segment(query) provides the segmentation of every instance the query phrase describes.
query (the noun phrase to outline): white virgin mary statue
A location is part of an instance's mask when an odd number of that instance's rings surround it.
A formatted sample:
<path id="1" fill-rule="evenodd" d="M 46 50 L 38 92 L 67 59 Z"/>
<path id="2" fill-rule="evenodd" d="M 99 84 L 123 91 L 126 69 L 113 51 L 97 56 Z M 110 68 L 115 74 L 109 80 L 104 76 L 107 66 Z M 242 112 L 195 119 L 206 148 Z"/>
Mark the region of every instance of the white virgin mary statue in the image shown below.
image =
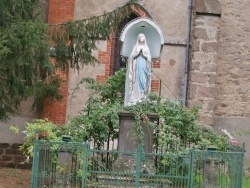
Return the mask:
<path id="1" fill-rule="evenodd" d="M 146 100 L 151 88 L 151 57 L 149 47 L 148 47 L 146 42 L 146 38 L 144 34 L 140 33 L 137 38 L 137 40 L 136 44 L 133 48 L 132 52 L 128 60 L 126 79 L 125 98 L 124 105 L 127 106 L 135 105 L 137 103 L 143 101 L 141 100 Z"/>

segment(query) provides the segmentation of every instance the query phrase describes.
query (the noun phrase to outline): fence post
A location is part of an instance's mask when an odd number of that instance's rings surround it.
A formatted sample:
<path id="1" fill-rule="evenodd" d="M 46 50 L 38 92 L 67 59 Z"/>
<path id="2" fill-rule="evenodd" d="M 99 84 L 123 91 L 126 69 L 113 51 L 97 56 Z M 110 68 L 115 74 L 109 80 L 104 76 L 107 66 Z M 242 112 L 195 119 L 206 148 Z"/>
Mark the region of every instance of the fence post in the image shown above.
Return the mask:
<path id="1" fill-rule="evenodd" d="M 243 186 L 243 181 L 244 167 L 243 169 L 244 165 L 244 159 L 245 147 L 245 143 L 243 143 L 242 148 L 242 150 L 241 151 L 237 153 L 237 160 L 235 156 L 235 161 L 238 161 L 234 163 L 239 164 L 237 165 L 231 165 L 234 166 L 233 168 L 237 169 L 235 170 L 236 172 L 233 177 L 237 179 L 231 181 L 235 183 L 235 186 L 233 183 L 232 187 L 236 187 L 236 186 L 240 188 L 244 187 Z M 233 155 L 236 156 L 236 154 Z"/>
<path id="2" fill-rule="evenodd" d="M 242 150 L 241 161 L 241 165 L 240 178 L 241 176 L 240 181 L 240 188 L 244 187 L 243 186 L 243 182 L 244 168 L 244 161 L 245 147 L 245 141 L 242 145 Z"/>
<path id="3" fill-rule="evenodd" d="M 188 182 L 188 188 L 193 188 L 193 178 L 194 164 L 194 149 L 191 149 L 190 152 L 189 157 L 190 155 L 190 159 L 189 172 L 188 177 L 189 175 Z"/>
<path id="4" fill-rule="evenodd" d="M 34 143 L 33 157 L 32 170 L 32 175 L 31 188 L 37 188 L 38 186 L 38 178 L 39 162 L 39 156 L 40 142 L 39 140 L 35 140 Z"/>
<path id="5" fill-rule="evenodd" d="M 80 187 L 85 188 L 86 184 L 87 173 L 88 163 L 88 159 L 89 145 L 86 141 L 84 144 L 84 149 L 83 153 L 84 151 L 83 158 L 83 166 L 82 171 L 83 169 L 82 176 L 82 186 Z"/>
<path id="6" fill-rule="evenodd" d="M 243 172 L 244 170 L 243 166 L 244 168 L 244 153 L 243 151 L 240 155 L 239 170 L 239 188 L 242 188 L 243 186 L 243 176 L 244 172 Z"/>
<path id="7" fill-rule="evenodd" d="M 137 149 L 136 158 L 136 186 L 134 187 L 139 188 L 140 186 L 140 174 L 141 168 L 142 152 L 142 147 L 140 144 Z"/>

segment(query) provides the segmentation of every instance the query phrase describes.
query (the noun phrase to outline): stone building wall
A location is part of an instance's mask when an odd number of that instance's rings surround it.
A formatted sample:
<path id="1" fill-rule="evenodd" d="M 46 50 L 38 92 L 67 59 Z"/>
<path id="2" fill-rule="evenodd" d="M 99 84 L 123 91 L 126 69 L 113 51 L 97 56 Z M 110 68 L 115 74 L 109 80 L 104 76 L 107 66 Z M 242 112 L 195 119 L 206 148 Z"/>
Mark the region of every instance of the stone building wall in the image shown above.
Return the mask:
<path id="1" fill-rule="evenodd" d="M 193 33 L 194 33 L 192 44 L 192 58 L 190 66 L 189 93 L 189 106 L 198 105 L 202 106 L 201 113 L 201 121 L 207 125 L 213 125 L 214 121 L 214 117 L 218 116 L 229 117 L 250 117 L 250 87 L 249 83 L 250 79 L 250 56 L 249 52 L 250 44 L 249 39 L 250 26 L 247 24 L 250 19 L 248 8 L 250 3 L 239 1 L 223 1 L 215 0 L 211 1 L 203 0 L 195 0 L 195 13 Z"/>
<path id="2" fill-rule="evenodd" d="M 200 114 L 200 123 L 207 125 L 213 125 L 214 110 L 216 103 L 216 88 L 217 70 L 218 48 L 219 33 L 220 29 L 221 15 L 221 3 L 218 1 L 209 1 L 211 3 L 207 3 L 208 1 L 204 0 L 196 0 L 194 6 L 193 34 L 192 47 L 192 53 L 191 57 L 189 77 L 188 100 L 188 105 L 189 107 L 197 105 L 201 107 Z"/>
<path id="3" fill-rule="evenodd" d="M 221 129 L 226 129 L 241 143 L 246 142 L 245 165 L 246 170 L 250 164 L 250 146 L 248 145 L 250 138 L 250 52 L 250 42 L 249 38 L 250 34 L 250 5 L 250 1 L 214 0 L 210 1 L 206 0 L 196 0 L 194 5 L 195 11 L 193 26 L 192 57 L 189 75 L 189 106 L 198 105 L 201 107 L 200 116 L 200 122 L 206 125 L 210 125 L 221 134 Z"/>
<path id="4" fill-rule="evenodd" d="M 214 120 L 213 127 L 217 130 L 220 128 L 226 129 L 234 135 L 238 141 L 246 143 L 245 164 L 246 170 L 250 165 L 250 143 L 249 145 L 250 137 L 250 23 L 250 1 L 221 0 L 221 7 L 222 12 L 221 17 L 221 23 L 219 35 L 218 48 L 216 94 L 216 104 L 214 112 Z"/>
<path id="5" fill-rule="evenodd" d="M 0 166 L 4 167 L 19 168 L 27 168 L 31 169 L 31 163 L 29 162 L 25 162 L 26 158 L 21 152 L 19 149 L 19 146 L 22 144 L 12 143 L 14 144 L 6 143 L 0 143 Z"/>
<path id="6" fill-rule="evenodd" d="M 221 21 L 221 26 L 219 43 L 218 54 L 219 57 L 218 62 L 217 72 L 218 76 L 217 83 L 217 94 L 216 100 L 218 101 L 215 112 L 216 116 L 231 116 L 250 117 L 250 48 L 250 5 L 250 1 L 237 1 L 230 0 L 226 1 L 222 1 L 222 9 L 223 11 Z"/>

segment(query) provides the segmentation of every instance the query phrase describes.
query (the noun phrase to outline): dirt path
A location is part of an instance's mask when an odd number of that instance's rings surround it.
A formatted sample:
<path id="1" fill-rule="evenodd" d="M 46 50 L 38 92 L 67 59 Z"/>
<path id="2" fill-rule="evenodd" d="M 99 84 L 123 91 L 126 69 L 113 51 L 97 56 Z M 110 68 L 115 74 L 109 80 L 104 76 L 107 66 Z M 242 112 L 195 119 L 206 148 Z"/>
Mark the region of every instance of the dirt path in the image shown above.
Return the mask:
<path id="1" fill-rule="evenodd" d="M 0 188 L 28 188 L 30 187 L 31 177 L 31 170 L 21 169 L 8 168 L 0 167 Z"/>

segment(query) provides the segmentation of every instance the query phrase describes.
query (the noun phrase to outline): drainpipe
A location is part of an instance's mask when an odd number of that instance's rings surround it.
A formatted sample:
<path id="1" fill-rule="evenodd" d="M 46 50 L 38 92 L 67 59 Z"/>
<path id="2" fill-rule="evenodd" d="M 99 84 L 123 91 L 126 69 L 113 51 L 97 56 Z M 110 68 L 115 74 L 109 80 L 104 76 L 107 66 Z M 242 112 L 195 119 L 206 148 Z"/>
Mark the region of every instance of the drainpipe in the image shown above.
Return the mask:
<path id="1" fill-rule="evenodd" d="M 185 66 L 185 70 L 184 87 L 184 104 L 187 105 L 187 100 L 188 84 L 188 75 L 189 67 L 190 51 L 190 47 L 191 31 L 192 16 L 193 0 L 189 0 L 189 5 L 188 10 L 189 8 L 188 19 L 188 33 L 187 38 L 186 49 Z"/>

